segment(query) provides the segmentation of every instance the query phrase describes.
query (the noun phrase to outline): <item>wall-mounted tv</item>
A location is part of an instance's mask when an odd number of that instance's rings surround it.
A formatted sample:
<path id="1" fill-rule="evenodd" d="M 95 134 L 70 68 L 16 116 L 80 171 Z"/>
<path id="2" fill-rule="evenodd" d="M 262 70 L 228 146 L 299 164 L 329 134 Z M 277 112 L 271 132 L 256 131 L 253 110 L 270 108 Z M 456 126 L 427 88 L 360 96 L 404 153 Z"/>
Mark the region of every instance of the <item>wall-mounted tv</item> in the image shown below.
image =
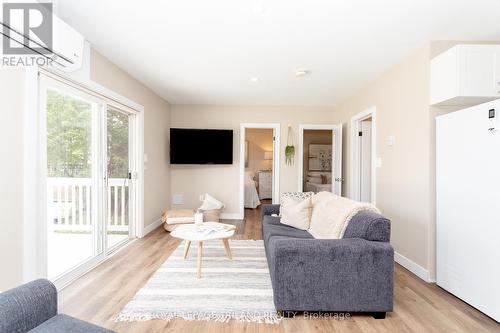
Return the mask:
<path id="1" fill-rule="evenodd" d="M 233 130 L 198 129 L 170 128 L 170 164 L 233 164 Z"/>

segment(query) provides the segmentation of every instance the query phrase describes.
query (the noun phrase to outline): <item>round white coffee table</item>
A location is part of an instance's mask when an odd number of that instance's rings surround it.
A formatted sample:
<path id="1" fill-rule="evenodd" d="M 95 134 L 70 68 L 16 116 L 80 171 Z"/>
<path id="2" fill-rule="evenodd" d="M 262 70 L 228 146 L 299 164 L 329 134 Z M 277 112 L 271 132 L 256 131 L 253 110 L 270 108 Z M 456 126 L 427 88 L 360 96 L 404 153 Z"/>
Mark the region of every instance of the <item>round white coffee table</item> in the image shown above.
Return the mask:
<path id="1" fill-rule="evenodd" d="M 171 233 L 173 237 L 185 240 L 184 260 L 186 258 L 192 241 L 193 242 L 198 242 L 197 271 L 198 278 L 201 278 L 202 248 L 203 241 L 215 239 L 221 239 L 223 243 L 227 255 L 229 259 L 233 259 L 229 245 L 228 239 L 234 235 L 236 226 L 232 225 L 215 222 L 205 222 L 199 225 L 194 224 L 180 225 L 175 228 Z"/>

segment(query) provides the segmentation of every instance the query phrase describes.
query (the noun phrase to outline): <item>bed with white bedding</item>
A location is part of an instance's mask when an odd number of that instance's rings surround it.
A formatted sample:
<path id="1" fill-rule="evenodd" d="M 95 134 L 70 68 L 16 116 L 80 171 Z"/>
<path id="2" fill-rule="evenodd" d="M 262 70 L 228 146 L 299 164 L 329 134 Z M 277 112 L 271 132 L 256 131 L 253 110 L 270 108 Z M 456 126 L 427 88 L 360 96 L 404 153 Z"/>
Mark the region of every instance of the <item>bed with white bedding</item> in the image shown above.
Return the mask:
<path id="1" fill-rule="evenodd" d="M 307 192 L 312 192 L 317 193 L 326 191 L 327 192 L 332 192 L 331 172 L 318 172 L 310 171 L 307 175 L 307 177 L 304 190 Z"/>
<path id="2" fill-rule="evenodd" d="M 306 187 L 305 191 L 308 192 L 312 192 L 316 193 L 323 192 L 332 192 L 332 184 L 320 184 L 316 183 L 306 182 Z"/>
<path id="3" fill-rule="evenodd" d="M 261 204 L 257 190 L 257 185 L 254 179 L 255 174 L 251 171 L 247 170 L 246 172 L 245 170 L 244 183 L 244 207 L 247 208 L 255 208 L 259 206 Z"/>

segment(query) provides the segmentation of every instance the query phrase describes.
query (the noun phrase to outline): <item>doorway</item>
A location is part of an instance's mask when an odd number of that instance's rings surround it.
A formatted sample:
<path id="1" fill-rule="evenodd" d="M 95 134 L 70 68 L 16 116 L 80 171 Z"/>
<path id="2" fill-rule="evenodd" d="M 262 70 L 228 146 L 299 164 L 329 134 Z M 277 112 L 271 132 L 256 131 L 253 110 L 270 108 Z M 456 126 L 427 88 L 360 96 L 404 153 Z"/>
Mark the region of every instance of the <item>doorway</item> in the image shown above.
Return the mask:
<path id="1" fill-rule="evenodd" d="M 351 141 L 352 153 L 351 160 L 353 180 L 351 190 L 351 197 L 355 200 L 365 202 L 369 202 L 375 204 L 376 186 L 376 164 L 376 135 L 375 137 L 376 130 L 375 126 L 376 112 L 376 108 L 373 107 L 363 112 L 358 114 L 351 119 Z"/>
<path id="2" fill-rule="evenodd" d="M 136 195 L 138 141 L 137 128 L 137 112 L 124 106 L 109 101 L 98 95 L 55 78 L 41 74 L 39 81 L 40 107 L 42 122 L 42 183 L 46 189 L 42 204 L 46 217 L 40 239 L 42 259 L 40 264 L 42 275 L 50 279 L 60 286 L 78 276 L 135 237 L 136 213 L 138 201 Z"/>
<path id="3" fill-rule="evenodd" d="M 240 125 L 240 188 L 240 218 L 244 217 L 245 208 L 250 209 L 254 209 L 260 206 L 261 204 L 270 202 L 275 203 L 279 202 L 279 168 L 280 124 L 256 123 L 251 124 L 247 123 Z"/>
<path id="4" fill-rule="evenodd" d="M 318 193 L 324 191 L 331 192 L 341 196 L 342 190 L 342 125 L 327 125 L 301 124 L 299 127 L 299 153 L 298 155 L 299 169 L 298 190 L 302 191 Z"/>

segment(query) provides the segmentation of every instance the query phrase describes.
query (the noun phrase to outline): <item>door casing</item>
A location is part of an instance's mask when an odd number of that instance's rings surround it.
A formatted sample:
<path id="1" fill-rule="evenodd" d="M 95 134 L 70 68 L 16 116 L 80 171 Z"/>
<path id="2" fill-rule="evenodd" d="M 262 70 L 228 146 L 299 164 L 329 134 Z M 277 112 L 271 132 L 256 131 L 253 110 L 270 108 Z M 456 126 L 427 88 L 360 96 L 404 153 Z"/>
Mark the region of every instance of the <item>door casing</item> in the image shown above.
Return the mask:
<path id="1" fill-rule="evenodd" d="M 371 133 L 371 203 L 376 205 L 376 179 L 377 157 L 376 144 L 377 140 L 377 111 L 375 105 L 357 114 L 351 118 L 350 125 L 350 144 L 351 156 L 350 160 L 351 164 L 350 171 L 350 191 L 349 196 L 351 199 L 359 201 L 361 199 L 360 194 L 361 175 L 360 168 L 360 156 L 359 133 L 361 129 L 361 122 L 366 119 L 371 118 L 372 120 Z"/>

